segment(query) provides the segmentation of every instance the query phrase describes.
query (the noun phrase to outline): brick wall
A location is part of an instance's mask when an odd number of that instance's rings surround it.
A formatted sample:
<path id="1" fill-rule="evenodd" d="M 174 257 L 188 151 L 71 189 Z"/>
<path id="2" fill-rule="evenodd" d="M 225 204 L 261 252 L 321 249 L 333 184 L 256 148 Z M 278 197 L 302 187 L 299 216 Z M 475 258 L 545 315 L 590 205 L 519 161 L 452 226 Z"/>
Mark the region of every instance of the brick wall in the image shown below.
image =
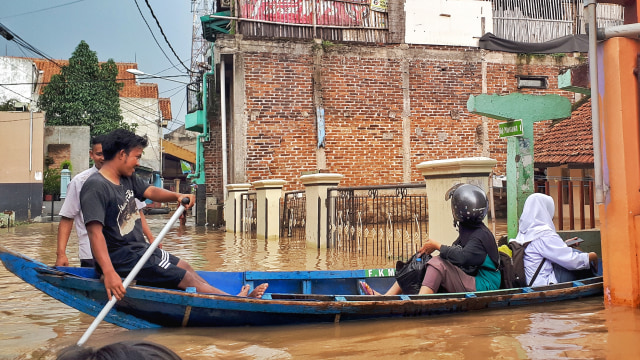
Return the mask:
<path id="1" fill-rule="evenodd" d="M 318 88 L 325 113 L 326 145 L 326 171 L 345 175 L 341 185 L 349 186 L 399 183 L 403 182 L 403 117 L 409 117 L 409 177 L 412 182 L 424 180 L 415 166 L 424 161 L 449 158 L 483 156 L 483 148 L 488 149 L 488 156 L 498 160 L 497 174 L 505 174 L 507 141 L 498 137 L 498 120 L 489 119 L 485 140 L 481 117 L 467 112 L 466 103 L 470 95 L 482 93 L 482 57 L 479 49 L 429 46 L 386 45 L 372 46 L 338 45 L 322 48 L 309 43 L 291 45 L 283 41 L 281 47 L 273 46 L 273 42 L 260 41 L 260 46 L 240 52 L 245 90 L 244 99 L 233 99 L 245 103 L 244 112 L 246 119 L 246 144 L 235 144 L 246 146 L 245 168 L 247 181 L 251 182 L 263 179 L 284 179 L 288 182 L 284 190 L 303 189 L 298 180 L 304 171 L 317 170 L 314 92 L 314 70 L 320 72 Z M 507 94 L 518 91 L 515 74 L 548 75 L 549 90 L 522 89 L 521 93 L 540 94 L 556 93 L 573 99 L 574 93 L 557 90 L 557 74 L 578 59 L 522 56 L 500 54 L 487 61 L 487 93 Z M 211 195 L 221 183 L 215 173 L 211 179 L 207 167 L 208 190 Z M 212 166 L 218 160 L 211 145 L 217 138 L 207 145 L 207 166 Z M 544 131 L 544 124 L 536 124 L 537 137 Z M 252 40 L 237 40 L 249 45 Z M 237 123 L 242 114 L 234 114 Z"/>
<path id="2" fill-rule="evenodd" d="M 71 156 L 71 148 L 70 144 L 49 144 L 47 148 L 47 156 L 53 160 L 52 164 L 47 167 L 51 168 L 60 169 L 61 167 L 61 163 L 66 160 L 70 160 Z"/>

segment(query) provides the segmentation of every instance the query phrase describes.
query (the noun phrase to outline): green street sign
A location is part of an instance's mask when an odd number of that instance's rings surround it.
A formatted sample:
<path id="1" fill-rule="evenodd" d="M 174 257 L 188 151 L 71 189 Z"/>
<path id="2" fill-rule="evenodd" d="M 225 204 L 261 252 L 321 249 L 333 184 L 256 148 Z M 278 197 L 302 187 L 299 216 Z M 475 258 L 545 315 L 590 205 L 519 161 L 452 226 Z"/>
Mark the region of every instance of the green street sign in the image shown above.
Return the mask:
<path id="1" fill-rule="evenodd" d="M 522 136 L 523 134 L 522 119 L 510 121 L 504 122 L 499 124 L 499 137 L 504 138 L 502 137 L 518 136 Z"/>

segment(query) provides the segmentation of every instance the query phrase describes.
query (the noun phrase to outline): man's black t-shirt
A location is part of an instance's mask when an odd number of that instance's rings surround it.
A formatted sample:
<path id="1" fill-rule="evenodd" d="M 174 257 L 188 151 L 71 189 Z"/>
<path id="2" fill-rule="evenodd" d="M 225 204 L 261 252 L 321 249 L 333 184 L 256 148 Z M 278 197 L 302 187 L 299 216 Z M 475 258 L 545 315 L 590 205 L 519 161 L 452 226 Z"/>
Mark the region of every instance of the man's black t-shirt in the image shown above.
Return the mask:
<path id="1" fill-rule="evenodd" d="M 134 173 L 131 177 L 120 177 L 120 185 L 113 184 L 98 172 L 87 179 L 81 191 L 80 199 L 85 225 L 93 221 L 99 221 L 103 226 L 103 232 L 110 255 L 119 248 L 136 243 L 145 243 L 139 213 L 134 198 L 144 201 L 144 192 L 150 185 L 146 183 Z M 117 259 L 112 259 L 113 263 Z"/>

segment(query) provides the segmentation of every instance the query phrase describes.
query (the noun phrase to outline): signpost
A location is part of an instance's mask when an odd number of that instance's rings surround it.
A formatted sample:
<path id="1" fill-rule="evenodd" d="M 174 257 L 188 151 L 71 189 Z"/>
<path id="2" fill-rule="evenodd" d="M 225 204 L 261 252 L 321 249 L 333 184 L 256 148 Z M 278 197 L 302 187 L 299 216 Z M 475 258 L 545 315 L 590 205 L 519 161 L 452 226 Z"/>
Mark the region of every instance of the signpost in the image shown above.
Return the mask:
<path id="1" fill-rule="evenodd" d="M 522 136 L 523 134 L 522 119 L 517 119 L 519 120 L 507 121 L 499 124 L 499 137 L 501 138 L 515 136 Z"/>

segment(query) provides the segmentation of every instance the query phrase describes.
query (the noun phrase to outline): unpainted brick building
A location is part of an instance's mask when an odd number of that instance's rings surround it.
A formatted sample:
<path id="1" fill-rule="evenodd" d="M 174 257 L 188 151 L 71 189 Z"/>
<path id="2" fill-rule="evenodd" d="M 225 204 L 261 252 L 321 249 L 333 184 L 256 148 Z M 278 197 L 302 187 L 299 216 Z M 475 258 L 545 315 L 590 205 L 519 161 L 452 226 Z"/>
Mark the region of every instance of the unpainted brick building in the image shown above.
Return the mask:
<path id="1" fill-rule="evenodd" d="M 484 50 L 474 47 L 392 44 L 374 44 L 332 43 L 306 40 L 247 38 L 240 35 L 218 36 L 215 45 L 214 57 L 218 74 L 222 65 L 226 75 L 224 82 L 218 79 L 216 90 L 209 99 L 210 138 L 205 144 L 206 195 L 222 201 L 222 134 L 219 98 L 220 86 L 225 86 L 228 166 L 227 183 L 246 183 L 267 179 L 286 179 L 285 190 L 303 189 L 299 179 L 306 172 L 320 171 L 343 174 L 341 185 L 351 186 L 416 182 L 423 180 L 415 165 L 425 161 L 450 158 L 483 156 L 497 159 L 496 175 L 505 175 L 506 140 L 498 137 L 498 120 L 471 114 L 465 107 L 470 95 L 522 93 L 533 94 L 559 94 L 575 101 L 576 94 L 558 89 L 557 76 L 569 67 L 584 62 L 584 57 L 578 53 L 559 56 L 522 55 Z M 546 76 L 548 85 L 546 89 L 518 88 L 517 75 Z M 542 136 L 549 122 L 540 122 L 535 125 L 536 137 Z"/>

